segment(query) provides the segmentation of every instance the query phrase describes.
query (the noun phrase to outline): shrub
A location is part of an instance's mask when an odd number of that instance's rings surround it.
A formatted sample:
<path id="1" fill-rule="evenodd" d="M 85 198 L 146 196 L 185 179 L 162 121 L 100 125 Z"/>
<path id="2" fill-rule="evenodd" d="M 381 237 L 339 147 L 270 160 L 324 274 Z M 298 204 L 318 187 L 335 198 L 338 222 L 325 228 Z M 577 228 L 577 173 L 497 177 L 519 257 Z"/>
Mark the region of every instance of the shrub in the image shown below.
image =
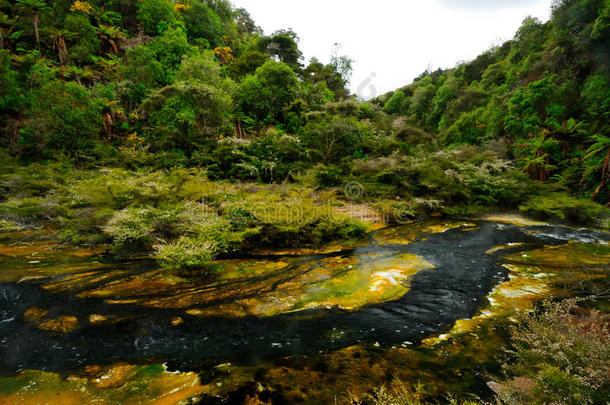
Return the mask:
<path id="1" fill-rule="evenodd" d="M 112 237 L 114 246 L 118 250 L 129 250 L 132 252 L 145 252 L 150 250 L 154 242 L 154 237 L 153 233 L 155 230 L 153 221 L 159 212 L 150 208 L 127 208 L 113 214 L 107 224 L 103 227 L 103 231 L 109 236 Z"/>
<path id="2" fill-rule="evenodd" d="M 508 352 L 512 355 L 513 362 L 504 366 L 510 374 L 520 376 L 500 385 L 501 398 L 508 403 L 517 403 L 515 398 L 520 398 L 521 403 L 551 403 L 574 404 L 603 403 L 602 398 L 606 398 L 610 388 L 610 347 L 607 343 L 610 338 L 610 333 L 608 316 L 594 310 L 588 310 L 578 307 L 576 298 L 557 302 L 547 302 L 535 313 L 521 314 L 519 326 L 515 326 L 512 331 L 513 349 Z"/>
<path id="3" fill-rule="evenodd" d="M 610 216 L 610 209 L 588 200 L 574 198 L 562 193 L 549 194 L 551 195 L 536 196 L 530 199 L 523 204 L 519 206 L 520 211 L 528 215 L 544 220 L 552 220 L 565 221 L 577 224 L 590 224 L 588 225 L 603 224 Z"/>
<path id="4" fill-rule="evenodd" d="M 161 265 L 166 268 L 179 268 L 202 267 L 209 263 L 216 257 L 217 251 L 217 244 L 212 241 L 182 236 L 177 241 L 169 242 L 160 242 L 154 246 L 155 252 L 155 256 Z"/>
<path id="5" fill-rule="evenodd" d="M 12 217 L 20 218 L 26 220 L 33 220 L 50 219 L 62 214 L 66 214 L 66 209 L 59 204 L 56 200 L 49 198 L 34 197 L 18 198 L 14 197 L 9 199 L 5 202 L 0 204 L 0 214 L 3 214 Z"/>
<path id="6" fill-rule="evenodd" d="M 0 219 L 0 232 L 12 232 L 19 231 L 23 230 L 23 227 L 19 224 L 15 222 L 3 219 Z"/>
<path id="7" fill-rule="evenodd" d="M 102 129 L 102 117 L 103 101 L 92 96 L 86 88 L 76 83 L 51 80 L 45 76 L 40 76 L 40 87 L 33 92 L 31 105 L 26 114 L 29 120 L 21 132 L 22 136 L 21 144 L 32 157 L 37 157 L 41 154 L 49 154 L 49 150 L 58 150 L 73 154 L 83 153 L 92 147 L 93 141 L 98 139 Z"/>

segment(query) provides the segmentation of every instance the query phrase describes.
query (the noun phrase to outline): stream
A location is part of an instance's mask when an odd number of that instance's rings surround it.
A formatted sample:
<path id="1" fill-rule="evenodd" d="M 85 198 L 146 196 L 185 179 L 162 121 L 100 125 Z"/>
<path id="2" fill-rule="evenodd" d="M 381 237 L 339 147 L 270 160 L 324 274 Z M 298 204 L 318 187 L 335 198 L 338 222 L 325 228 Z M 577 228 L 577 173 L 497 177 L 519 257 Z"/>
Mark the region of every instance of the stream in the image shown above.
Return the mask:
<path id="1" fill-rule="evenodd" d="M 575 243 L 605 246 L 610 239 L 609 234 L 592 230 L 552 226 L 521 226 L 476 220 L 467 222 L 434 222 L 385 228 L 371 234 L 365 242 L 353 246 L 317 252 L 267 252 L 238 259 L 218 261 L 216 275 L 192 273 L 169 276 L 147 260 L 116 264 L 103 263 L 96 255 L 68 254 L 51 246 L 44 247 L 47 254 L 36 258 L 37 245 L 12 252 L 7 248 L 16 243 L 14 234 L 0 241 L 0 292 L 0 377 L 10 377 L 26 369 L 65 373 L 75 371 L 89 365 L 110 365 L 120 362 L 135 364 L 166 364 L 169 370 L 191 371 L 217 364 L 229 363 L 247 366 L 295 355 L 311 355 L 330 352 L 361 344 L 372 344 L 381 348 L 416 347 L 424 340 L 448 332 L 458 320 L 471 318 L 489 304 L 488 297 L 494 288 L 510 279 L 505 256 Z M 607 262 L 592 263 L 593 268 L 607 267 Z"/>

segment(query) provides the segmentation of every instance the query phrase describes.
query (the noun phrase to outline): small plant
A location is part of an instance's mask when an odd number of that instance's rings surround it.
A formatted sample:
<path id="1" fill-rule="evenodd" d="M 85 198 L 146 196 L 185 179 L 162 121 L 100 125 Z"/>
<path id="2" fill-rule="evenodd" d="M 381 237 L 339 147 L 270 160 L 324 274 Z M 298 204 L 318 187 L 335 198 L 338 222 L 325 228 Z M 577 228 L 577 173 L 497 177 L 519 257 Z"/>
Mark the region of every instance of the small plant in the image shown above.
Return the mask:
<path id="1" fill-rule="evenodd" d="M 203 267 L 210 262 L 216 257 L 218 250 L 218 244 L 212 241 L 193 238 L 183 236 L 173 242 L 159 242 L 154 246 L 155 256 L 159 262 L 163 267 L 172 269 L 177 268 L 182 268 Z"/>
<path id="2" fill-rule="evenodd" d="M 0 219 L 0 232 L 13 232 L 23 230 L 23 227 L 17 223 L 8 220 L 2 219 Z"/>

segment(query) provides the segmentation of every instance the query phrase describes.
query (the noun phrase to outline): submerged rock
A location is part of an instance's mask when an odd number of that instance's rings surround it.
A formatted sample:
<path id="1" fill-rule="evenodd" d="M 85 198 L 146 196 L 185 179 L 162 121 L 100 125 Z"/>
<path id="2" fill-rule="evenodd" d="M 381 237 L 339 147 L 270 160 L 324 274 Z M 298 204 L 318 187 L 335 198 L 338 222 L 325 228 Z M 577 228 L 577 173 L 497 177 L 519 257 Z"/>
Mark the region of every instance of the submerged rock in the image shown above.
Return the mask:
<path id="1" fill-rule="evenodd" d="M 45 319 L 49 311 L 36 307 L 34 307 L 27 310 L 24 314 L 24 319 L 38 329 L 60 333 L 68 333 L 76 330 L 79 326 L 78 318 L 74 316 L 64 315 L 51 319 Z"/>

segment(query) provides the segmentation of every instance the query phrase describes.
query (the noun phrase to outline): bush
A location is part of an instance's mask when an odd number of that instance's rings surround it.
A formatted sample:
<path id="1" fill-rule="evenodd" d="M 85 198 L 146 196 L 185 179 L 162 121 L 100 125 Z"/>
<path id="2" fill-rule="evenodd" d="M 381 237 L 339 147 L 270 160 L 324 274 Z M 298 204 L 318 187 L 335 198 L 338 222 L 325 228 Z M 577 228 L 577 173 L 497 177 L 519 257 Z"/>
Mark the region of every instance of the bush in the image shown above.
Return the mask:
<path id="1" fill-rule="evenodd" d="M 577 224 L 600 225 L 607 221 L 610 216 L 610 209 L 588 200 L 574 198 L 562 193 L 556 193 L 550 195 L 536 196 L 519 206 L 520 211 L 528 215 L 544 220 L 548 220 L 565 221 L 571 223 Z"/>
<path id="2" fill-rule="evenodd" d="M 217 254 L 217 244 L 212 241 L 181 236 L 177 241 L 171 242 L 160 242 L 154 246 L 155 252 L 155 256 L 160 264 L 166 268 L 182 268 L 203 267 L 214 259 Z"/>
<path id="3" fill-rule="evenodd" d="M 33 92 L 33 103 L 26 113 L 28 120 L 21 132 L 22 136 L 20 143 L 26 149 L 26 153 L 33 157 L 40 157 L 41 153 L 50 155 L 50 150 L 57 150 L 64 151 L 72 155 L 85 152 L 91 148 L 102 132 L 102 112 L 104 104 L 103 100 L 93 97 L 86 88 L 76 83 L 50 79 L 45 75 L 40 75 L 40 87 Z"/>
<path id="4" fill-rule="evenodd" d="M 551 403 L 574 404 L 602 403 L 610 391 L 610 347 L 607 343 L 610 338 L 609 320 L 608 316 L 596 311 L 579 308 L 575 299 L 558 302 L 548 302 L 536 313 L 520 315 L 519 324 L 512 329 L 513 349 L 509 351 L 514 361 L 504 366 L 511 375 L 519 376 L 499 386 L 502 399 L 508 403 Z"/>
<path id="5" fill-rule="evenodd" d="M 127 208 L 113 214 L 109 221 L 103 228 L 104 233 L 112 238 L 115 249 L 119 251 L 129 251 L 129 253 L 147 252 L 152 248 L 155 238 L 155 222 L 159 223 L 162 219 L 163 213 L 157 210 L 149 208 Z"/>

